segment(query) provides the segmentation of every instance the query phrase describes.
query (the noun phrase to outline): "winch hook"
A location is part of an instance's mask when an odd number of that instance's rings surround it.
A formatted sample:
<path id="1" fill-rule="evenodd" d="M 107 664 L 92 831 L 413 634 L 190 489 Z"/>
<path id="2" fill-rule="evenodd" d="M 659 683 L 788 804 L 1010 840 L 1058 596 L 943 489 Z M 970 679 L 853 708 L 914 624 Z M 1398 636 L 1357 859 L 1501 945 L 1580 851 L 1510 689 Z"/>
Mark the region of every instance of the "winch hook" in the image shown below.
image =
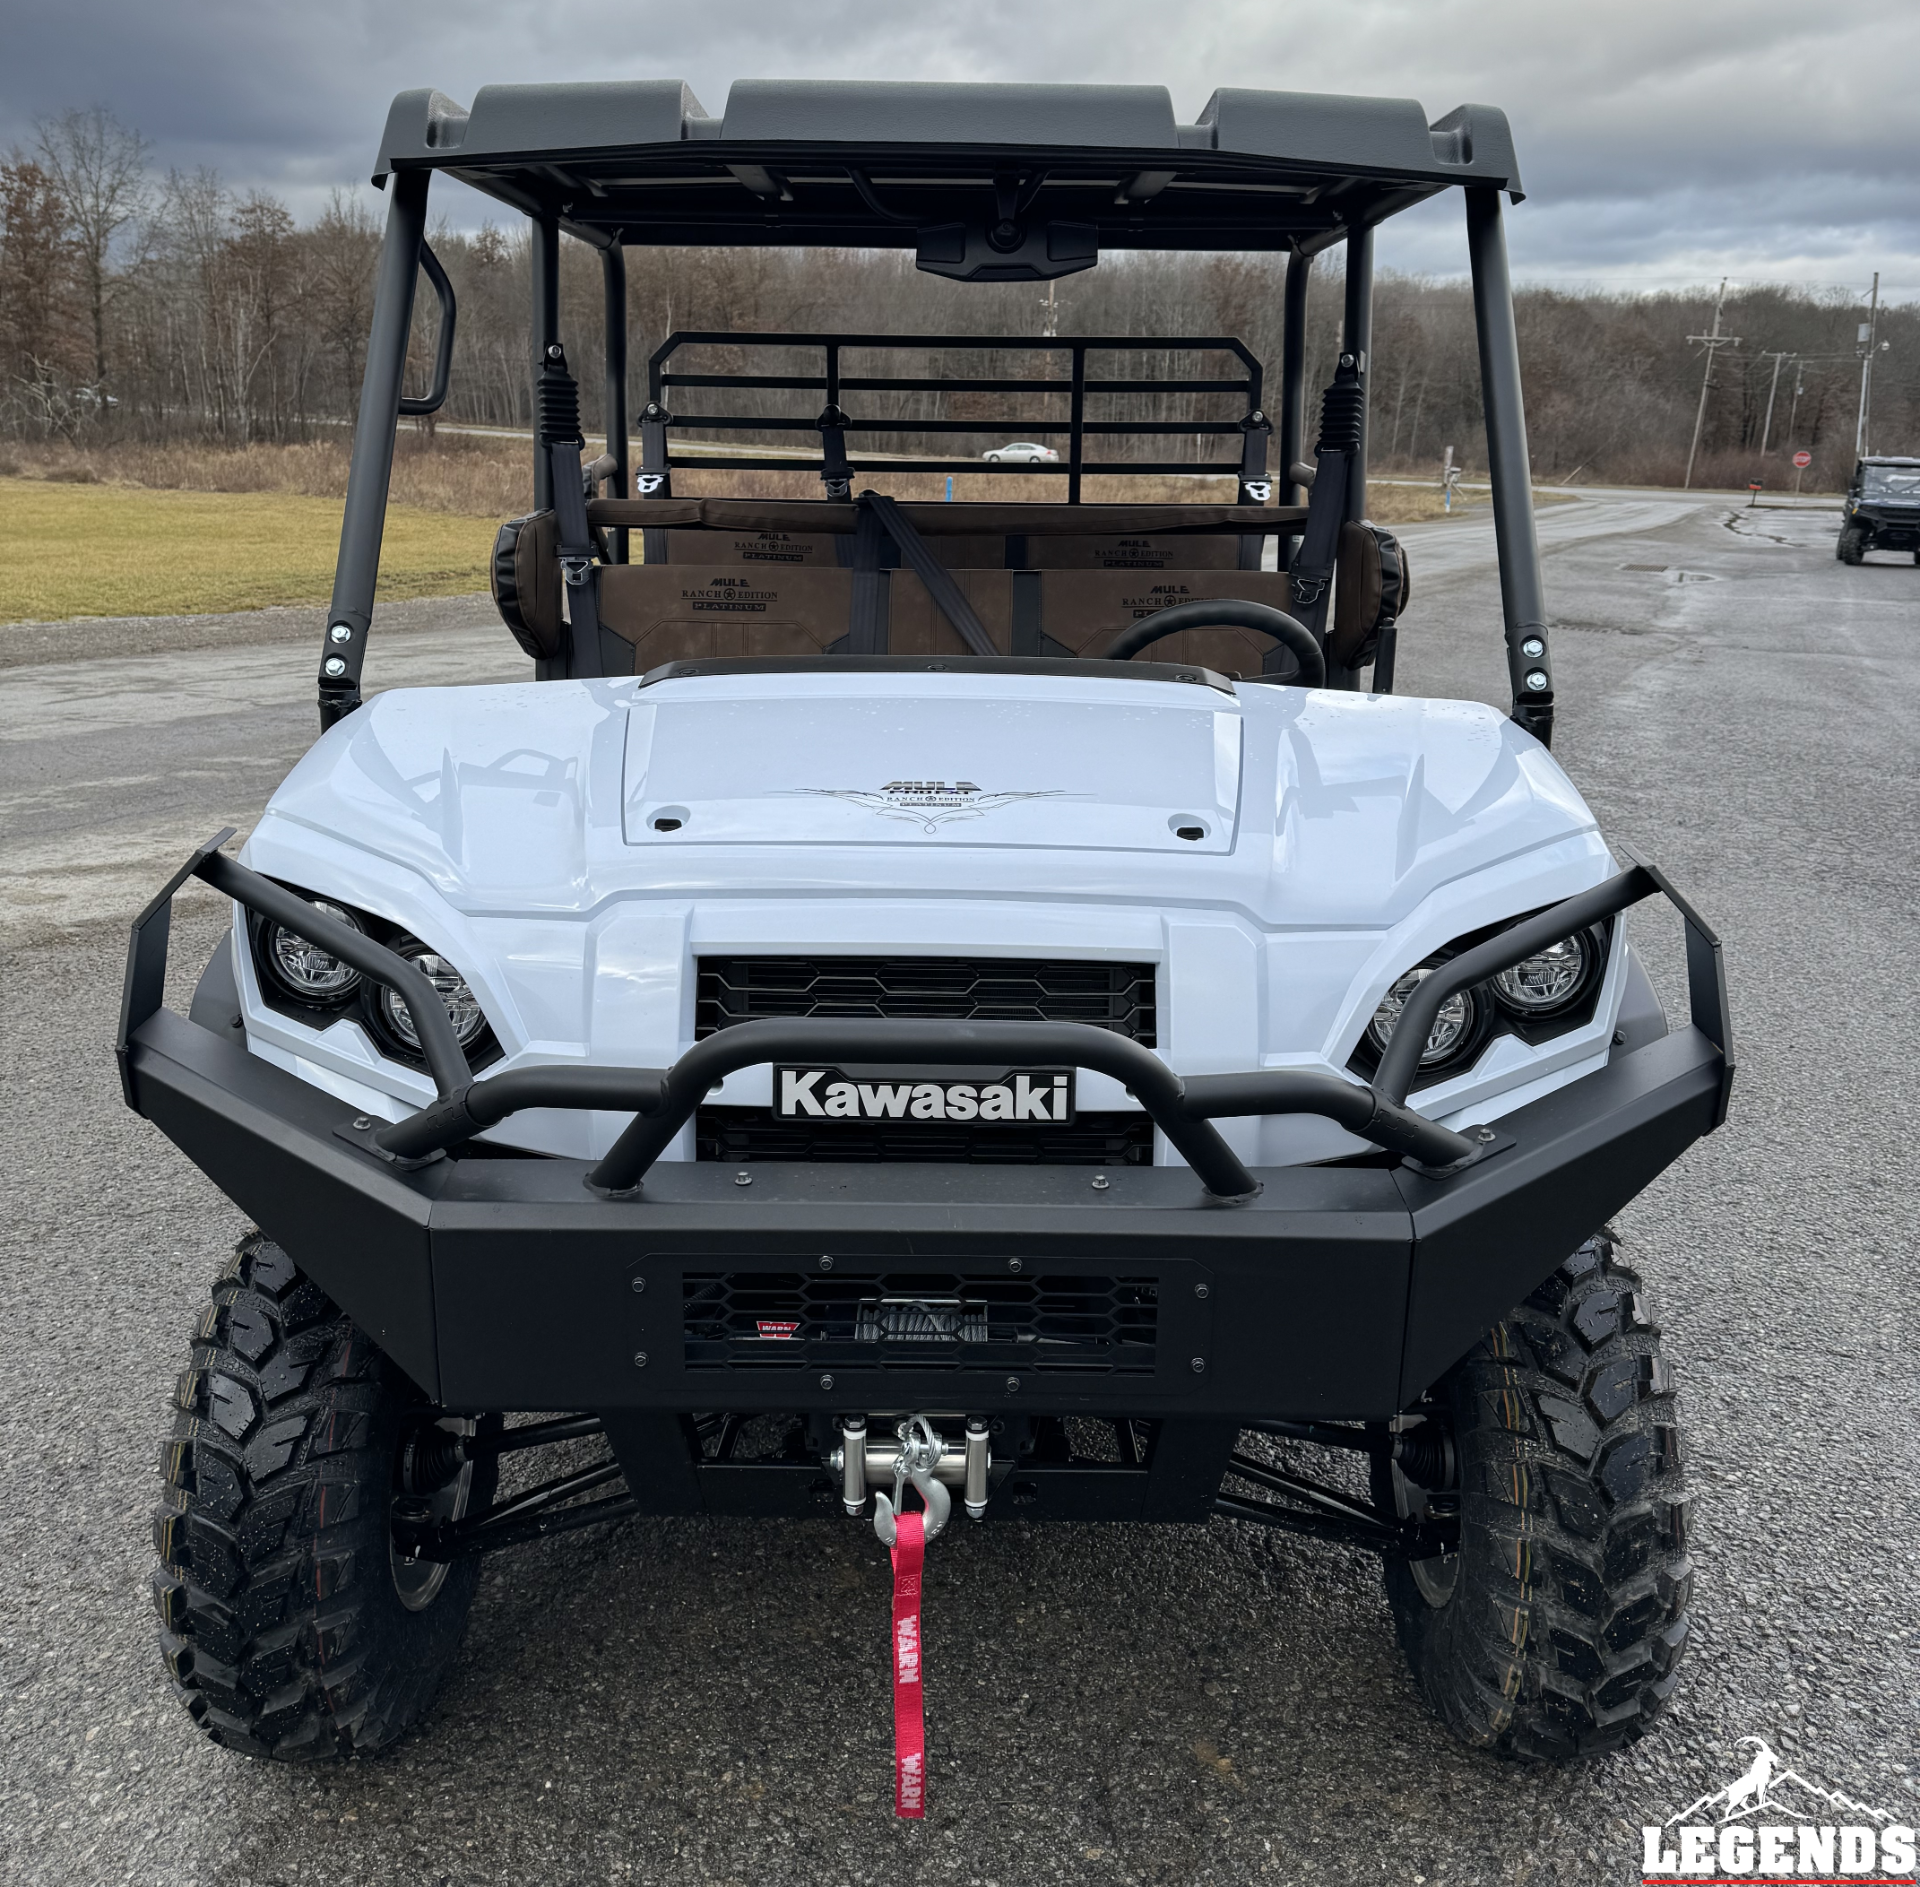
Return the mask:
<path id="1" fill-rule="evenodd" d="M 896 1426 L 900 1447 L 894 1466 L 894 1493 L 891 1501 L 885 1493 L 875 1493 L 874 1527 L 880 1542 L 891 1550 L 897 1539 L 897 1518 L 908 1480 L 919 1491 L 924 1505 L 923 1541 L 930 1543 L 943 1529 L 951 1513 L 951 1496 L 934 1473 L 944 1451 L 943 1441 L 926 1416 L 916 1416 Z"/>

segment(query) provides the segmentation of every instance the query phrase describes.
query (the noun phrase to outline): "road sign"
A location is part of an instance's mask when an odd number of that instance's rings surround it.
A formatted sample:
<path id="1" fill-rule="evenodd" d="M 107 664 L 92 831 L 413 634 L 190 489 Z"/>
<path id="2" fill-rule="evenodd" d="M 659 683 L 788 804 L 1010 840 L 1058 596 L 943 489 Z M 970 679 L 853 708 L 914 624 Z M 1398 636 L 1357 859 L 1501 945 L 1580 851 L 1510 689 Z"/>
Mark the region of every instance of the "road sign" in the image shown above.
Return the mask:
<path id="1" fill-rule="evenodd" d="M 1796 469 L 1804 470 L 1812 464 L 1812 456 L 1809 451 L 1801 450 L 1793 455 L 1792 462 Z"/>

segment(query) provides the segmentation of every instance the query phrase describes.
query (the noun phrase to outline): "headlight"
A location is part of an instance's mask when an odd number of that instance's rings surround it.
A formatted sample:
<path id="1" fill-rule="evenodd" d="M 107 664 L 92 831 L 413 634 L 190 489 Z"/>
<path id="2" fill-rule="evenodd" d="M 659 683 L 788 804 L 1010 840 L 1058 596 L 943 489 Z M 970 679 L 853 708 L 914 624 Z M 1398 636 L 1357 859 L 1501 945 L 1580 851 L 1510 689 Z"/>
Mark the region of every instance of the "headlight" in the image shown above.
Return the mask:
<path id="1" fill-rule="evenodd" d="M 1595 938 L 1586 932 L 1562 940 L 1493 977 L 1493 986 L 1497 999 L 1513 1013 L 1523 1018 L 1546 1017 L 1566 1007 L 1583 993 L 1600 955 Z"/>
<path id="2" fill-rule="evenodd" d="M 487 1029 L 486 1017 L 467 982 L 449 961 L 415 940 L 396 941 L 395 948 L 425 975 L 443 1001 L 457 1038 L 463 1048 L 471 1046 Z M 406 1008 L 395 991 L 382 984 L 376 997 L 380 1019 L 402 1045 L 416 1052 L 421 1049 L 419 1035 Z"/>
<path id="3" fill-rule="evenodd" d="M 359 986 L 363 978 L 358 970 L 288 928 L 276 924 L 268 927 L 264 955 L 272 972 L 290 994 L 304 1001 L 329 1004 L 339 1001 Z M 353 914 L 332 902 L 312 900 L 315 911 L 362 933 L 365 928 Z"/>
<path id="4" fill-rule="evenodd" d="M 1422 1069 L 1437 1067 L 1451 1059 L 1478 1035 L 1482 1009 L 1478 993 L 1471 989 L 1454 994 L 1441 1003 L 1418 1063 Z M 1368 1024 L 1367 1035 L 1376 1051 L 1384 1052 L 1404 1007 L 1435 965 L 1423 965 L 1403 975 L 1391 986 Z"/>

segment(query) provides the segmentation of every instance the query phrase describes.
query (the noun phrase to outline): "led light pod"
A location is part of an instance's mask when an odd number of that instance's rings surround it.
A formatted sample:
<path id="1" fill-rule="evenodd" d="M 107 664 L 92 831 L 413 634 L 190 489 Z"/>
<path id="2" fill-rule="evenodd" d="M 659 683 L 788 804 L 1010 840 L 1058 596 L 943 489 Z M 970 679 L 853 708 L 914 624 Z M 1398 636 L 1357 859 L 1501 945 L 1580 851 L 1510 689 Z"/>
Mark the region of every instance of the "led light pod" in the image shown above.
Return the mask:
<path id="1" fill-rule="evenodd" d="M 454 965 L 415 939 L 396 940 L 394 947 L 421 971 L 440 996 L 461 1047 L 469 1047 L 485 1033 L 488 1023 L 475 994 Z M 382 985 L 376 998 L 380 1019 L 392 1036 L 409 1050 L 420 1052 L 420 1039 L 409 1012 L 395 991 Z"/>
<path id="2" fill-rule="evenodd" d="M 1457 1056 L 1478 1037 L 1481 1018 L 1481 997 L 1477 990 L 1468 988 L 1449 997 L 1440 1005 L 1419 1060 L 1421 1070 L 1440 1067 Z M 1377 1052 L 1384 1052 L 1404 1007 L 1435 966 L 1428 963 L 1406 973 L 1390 987 L 1367 1026 L 1367 1037 Z"/>
<path id="3" fill-rule="evenodd" d="M 1543 1018 L 1560 1012 L 1580 997 L 1587 988 L 1601 955 L 1596 936 L 1584 931 L 1565 938 L 1506 970 L 1498 972 L 1491 982 L 1497 1000 L 1513 1014 L 1524 1019 Z"/>
<path id="4" fill-rule="evenodd" d="M 263 954 L 269 970 L 287 992 L 302 1002 L 329 1005 L 339 1002 L 359 987 L 363 980 L 360 971 L 283 925 L 269 925 Z M 351 912 L 333 903 L 317 899 L 311 901 L 317 912 L 362 933 L 365 927 Z"/>

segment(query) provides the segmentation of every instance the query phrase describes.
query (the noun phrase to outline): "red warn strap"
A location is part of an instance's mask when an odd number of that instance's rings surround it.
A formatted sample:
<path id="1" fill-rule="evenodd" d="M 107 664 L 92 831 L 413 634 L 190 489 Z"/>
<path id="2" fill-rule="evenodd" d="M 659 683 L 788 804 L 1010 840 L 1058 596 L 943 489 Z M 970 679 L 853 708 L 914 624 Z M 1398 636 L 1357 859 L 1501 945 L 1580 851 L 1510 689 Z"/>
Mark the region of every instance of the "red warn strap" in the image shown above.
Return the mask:
<path id="1" fill-rule="evenodd" d="M 923 1514 L 915 1512 L 898 1515 L 896 1544 L 890 1549 L 894 1574 L 892 1640 L 893 1644 L 896 1781 L 896 1815 L 920 1820 L 925 1815 L 925 1753 L 922 1685 L 921 1591 L 924 1554 Z"/>

